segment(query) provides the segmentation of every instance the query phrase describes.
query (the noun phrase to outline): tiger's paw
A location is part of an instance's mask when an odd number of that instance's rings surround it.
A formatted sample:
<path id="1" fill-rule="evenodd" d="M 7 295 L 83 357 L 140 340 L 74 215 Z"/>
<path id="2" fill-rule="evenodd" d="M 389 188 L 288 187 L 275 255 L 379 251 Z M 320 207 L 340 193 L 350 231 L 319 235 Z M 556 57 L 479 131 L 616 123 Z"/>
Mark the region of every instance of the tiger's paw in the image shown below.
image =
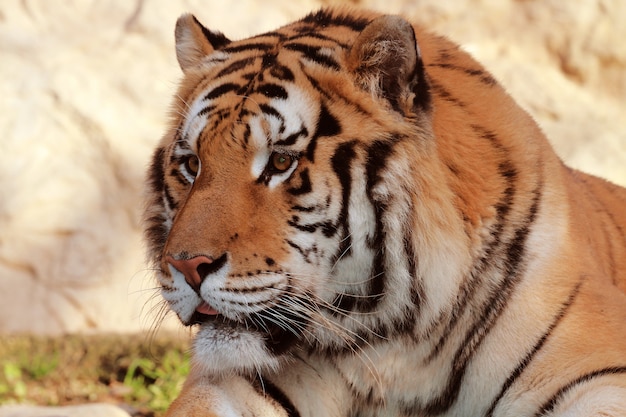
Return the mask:
<path id="1" fill-rule="evenodd" d="M 199 384 L 195 386 L 186 385 L 180 395 L 170 406 L 165 417 L 214 417 L 237 416 L 238 414 L 231 409 L 225 396 L 218 387 L 203 384 Z"/>
<path id="2" fill-rule="evenodd" d="M 200 377 L 196 377 L 192 375 L 186 382 L 180 395 L 171 405 L 167 412 L 165 417 L 240 417 L 254 415 L 260 415 L 270 417 L 286 417 L 287 413 L 277 402 L 263 392 L 259 392 L 250 382 L 240 377 L 233 377 L 217 382 Z"/>

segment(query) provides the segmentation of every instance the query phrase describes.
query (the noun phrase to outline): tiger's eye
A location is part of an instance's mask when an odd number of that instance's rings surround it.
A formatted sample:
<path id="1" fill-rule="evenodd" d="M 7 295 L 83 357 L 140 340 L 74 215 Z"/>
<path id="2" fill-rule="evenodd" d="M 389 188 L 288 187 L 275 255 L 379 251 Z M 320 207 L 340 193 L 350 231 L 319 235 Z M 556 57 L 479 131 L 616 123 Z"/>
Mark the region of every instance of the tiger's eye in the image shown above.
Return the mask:
<path id="1" fill-rule="evenodd" d="M 198 157 L 194 155 L 189 155 L 191 156 L 187 157 L 184 163 L 185 168 L 190 175 L 194 177 L 198 175 L 197 174 L 199 169 L 199 161 Z"/>
<path id="2" fill-rule="evenodd" d="M 293 162 L 293 157 L 289 155 L 282 153 L 274 153 L 271 157 L 271 162 L 272 166 L 277 172 L 281 173 L 287 171 L 291 166 Z"/>

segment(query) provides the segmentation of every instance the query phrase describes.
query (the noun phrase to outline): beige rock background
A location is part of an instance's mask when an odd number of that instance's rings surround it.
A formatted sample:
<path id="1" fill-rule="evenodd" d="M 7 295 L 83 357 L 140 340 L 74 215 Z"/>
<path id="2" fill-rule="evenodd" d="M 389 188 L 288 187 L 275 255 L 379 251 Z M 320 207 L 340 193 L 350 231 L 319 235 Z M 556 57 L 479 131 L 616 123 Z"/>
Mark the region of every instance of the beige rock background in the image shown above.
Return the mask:
<path id="1" fill-rule="evenodd" d="M 235 39 L 276 27 L 332 0 L 185 0 L 177 1 L 3 0 L 0 4 L 0 283 L 0 333 L 31 332 L 50 334 L 84 331 L 135 331 L 153 327 L 160 308 L 150 273 L 144 264 L 140 228 L 142 178 L 152 148 L 163 130 L 168 104 L 179 75 L 173 47 L 173 29 L 176 16 L 190 10 L 207 25 Z M 580 0 L 572 3 L 560 0 L 362 0 L 355 3 L 391 13 L 402 13 L 461 43 L 485 64 L 536 118 L 564 160 L 577 167 L 626 185 L 626 10 L 624 0 Z"/>

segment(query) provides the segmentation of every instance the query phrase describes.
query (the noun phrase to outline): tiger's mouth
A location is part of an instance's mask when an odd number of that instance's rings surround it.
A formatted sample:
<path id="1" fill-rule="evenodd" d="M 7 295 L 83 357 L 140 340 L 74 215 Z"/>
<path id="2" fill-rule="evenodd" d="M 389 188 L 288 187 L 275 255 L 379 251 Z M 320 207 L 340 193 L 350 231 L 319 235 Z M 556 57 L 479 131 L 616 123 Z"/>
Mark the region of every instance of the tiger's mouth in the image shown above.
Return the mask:
<path id="1" fill-rule="evenodd" d="M 187 326 L 202 325 L 210 322 L 214 327 L 223 328 L 229 328 L 236 329 L 240 327 L 244 330 L 250 330 L 250 327 L 246 320 L 240 321 L 231 319 L 217 311 L 207 303 L 203 301 L 195 310 L 191 317 L 183 324 Z"/>
<path id="2" fill-rule="evenodd" d="M 214 315 L 210 315 L 195 311 L 188 321 L 184 324 L 187 326 L 201 325 L 208 322 L 217 323 L 217 322 L 230 323 L 238 323 L 231 320 L 220 314 Z"/>
<path id="3" fill-rule="evenodd" d="M 286 351 L 300 339 L 306 327 L 307 321 L 300 315 L 295 315 L 285 310 L 285 307 L 279 306 L 246 316 L 240 320 L 233 320 L 218 312 L 207 305 L 206 307 L 197 309 L 185 324 L 187 326 L 200 326 L 212 328 L 216 331 L 229 333 L 231 336 L 240 333 L 255 333 L 261 335 L 270 349 L 275 354 L 280 354 Z"/>

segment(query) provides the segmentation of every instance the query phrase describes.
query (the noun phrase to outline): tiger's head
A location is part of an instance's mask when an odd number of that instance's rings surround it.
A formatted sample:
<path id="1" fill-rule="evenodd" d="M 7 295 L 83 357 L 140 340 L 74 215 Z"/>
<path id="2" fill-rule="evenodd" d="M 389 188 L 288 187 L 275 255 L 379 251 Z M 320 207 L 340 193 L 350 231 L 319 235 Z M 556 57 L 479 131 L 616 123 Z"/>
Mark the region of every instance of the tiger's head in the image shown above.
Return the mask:
<path id="1" fill-rule="evenodd" d="M 429 87 L 412 26 L 402 18 L 368 13 L 352 14 L 323 10 L 278 30 L 234 43 L 223 35 L 206 29 L 191 15 L 181 16 L 176 25 L 176 53 L 184 75 L 173 105 L 171 126 L 154 154 L 149 176 L 149 195 L 146 212 L 146 237 L 165 300 L 185 325 L 199 325 L 194 347 L 195 361 L 215 373 L 253 371 L 275 367 L 296 348 L 349 350 L 414 321 L 421 295 L 428 285 L 450 286 L 438 280 L 415 285 L 422 271 L 454 248 L 445 232 L 463 228 L 446 222 L 446 211 L 452 210 L 446 190 L 428 185 L 442 182 L 430 125 L 431 109 Z M 441 231 L 425 237 L 413 233 L 428 224 L 441 224 Z M 419 207 L 424 194 L 438 203 L 437 210 Z M 445 261 L 439 274 L 447 275 Z M 419 309 L 437 309 L 434 303 Z"/>

